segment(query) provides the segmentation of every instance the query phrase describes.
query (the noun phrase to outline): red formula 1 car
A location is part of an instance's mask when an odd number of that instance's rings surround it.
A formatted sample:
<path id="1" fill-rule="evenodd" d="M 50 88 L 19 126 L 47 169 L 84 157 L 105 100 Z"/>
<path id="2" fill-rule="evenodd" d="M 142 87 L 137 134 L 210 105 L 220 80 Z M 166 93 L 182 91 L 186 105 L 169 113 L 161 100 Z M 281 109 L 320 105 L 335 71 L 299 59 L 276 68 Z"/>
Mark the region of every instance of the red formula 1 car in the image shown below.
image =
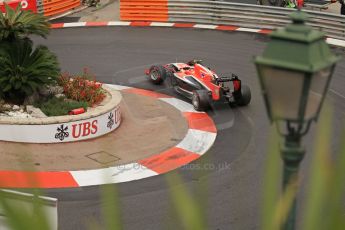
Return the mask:
<path id="1" fill-rule="evenodd" d="M 171 63 L 164 65 L 156 65 L 152 66 L 147 70 L 145 72 L 146 74 L 154 84 L 162 84 L 165 80 L 169 82 L 174 90 L 179 93 L 192 100 L 192 103 L 196 111 L 204 111 L 208 109 L 213 102 L 225 102 L 234 105 L 244 106 L 249 104 L 251 99 L 251 93 L 250 88 L 246 85 L 242 84 L 240 79 L 234 74 L 230 77 L 219 77 L 215 72 L 204 66 L 200 60 L 193 60 L 186 63 Z"/>

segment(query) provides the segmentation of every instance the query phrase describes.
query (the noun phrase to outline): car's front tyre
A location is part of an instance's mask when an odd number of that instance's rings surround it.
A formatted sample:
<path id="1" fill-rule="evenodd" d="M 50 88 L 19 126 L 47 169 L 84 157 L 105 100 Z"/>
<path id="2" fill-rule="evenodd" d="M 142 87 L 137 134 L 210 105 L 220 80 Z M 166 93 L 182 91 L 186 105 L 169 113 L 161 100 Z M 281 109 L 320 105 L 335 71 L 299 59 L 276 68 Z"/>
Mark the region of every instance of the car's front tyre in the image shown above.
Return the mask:
<path id="1" fill-rule="evenodd" d="M 148 75 L 151 81 L 155 84 L 159 84 L 163 83 L 163 81 L 167 78 L 167 74 L 166 70 L 163 66 L 159 65 L 153 65 L 155 66 L 151 66 L 150 70 Z"/>

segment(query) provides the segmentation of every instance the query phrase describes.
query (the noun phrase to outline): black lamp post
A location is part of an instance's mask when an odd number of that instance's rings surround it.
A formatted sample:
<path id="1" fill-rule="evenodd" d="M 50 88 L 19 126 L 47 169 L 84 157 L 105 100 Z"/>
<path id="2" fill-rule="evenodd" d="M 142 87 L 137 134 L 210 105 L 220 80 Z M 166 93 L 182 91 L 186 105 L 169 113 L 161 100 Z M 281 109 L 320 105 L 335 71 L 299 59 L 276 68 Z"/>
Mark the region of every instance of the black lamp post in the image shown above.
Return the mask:
<path id="1" fill-rule="evenodd" d="M 290 14 L 293 23 L 283 28 L 277 30 L 271 33 L 271 39 L 262 55 L 255 58 L 255 62 L 268 115 L 271 122 L 276 122 L 279 133 L 285 137 L 284 145 L 281 149 L 282 158 L 284 162 L 283 189 L 285 190 L 292 177 L 297 177 L 299 165 L 303 158 L 305 151 L 301 144 L 301 137 L 308 132 L 311 122 L 317 119 L 330 83 L 338 57 L 332 54 L 329 47 L 325 41 L 325 34 L 304 24 L 308 17 L 306 13 L 299 11 Z M 294 230 L 296 210 L 296 200 L 295 198 L 283 229 Z"/>

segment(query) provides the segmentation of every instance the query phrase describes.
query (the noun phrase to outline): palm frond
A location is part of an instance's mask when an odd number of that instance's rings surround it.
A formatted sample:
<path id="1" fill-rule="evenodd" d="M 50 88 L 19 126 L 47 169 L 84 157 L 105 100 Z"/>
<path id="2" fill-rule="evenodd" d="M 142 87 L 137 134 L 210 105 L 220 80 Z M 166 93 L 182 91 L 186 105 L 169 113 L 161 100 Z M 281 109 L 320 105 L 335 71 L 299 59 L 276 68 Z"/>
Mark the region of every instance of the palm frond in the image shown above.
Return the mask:
<path id="1" fill-rule="evenodd" d="M 45 16 L 41 14 L 37 14 L 30 11 L 21 11 L 20 3 L 16 9 L 13 9 L 6 4 L 5 5 L 5 14 L 0 16 L 0 40 L 7 40 L 12 41 L 30 35 L 37 35 L 46 38 L 50 31 L 50 23 L 46 20 Z"/>
<path id="2" fill-rule="evenodd" d="M 54 82 L 59 74 L 59 70 L 57 58 L 54 54 L 49 51 L 46 47 L 40 46 L 33 48 L 31 40 L 26 39 L 13 43 L 9 43 L 0 49 L 0 90 L 0 94 L 4 94 L 11 98 L 11 95 L 17 95 L 17 97 L 24 97 L 36 91 L 43 86 Z"/>

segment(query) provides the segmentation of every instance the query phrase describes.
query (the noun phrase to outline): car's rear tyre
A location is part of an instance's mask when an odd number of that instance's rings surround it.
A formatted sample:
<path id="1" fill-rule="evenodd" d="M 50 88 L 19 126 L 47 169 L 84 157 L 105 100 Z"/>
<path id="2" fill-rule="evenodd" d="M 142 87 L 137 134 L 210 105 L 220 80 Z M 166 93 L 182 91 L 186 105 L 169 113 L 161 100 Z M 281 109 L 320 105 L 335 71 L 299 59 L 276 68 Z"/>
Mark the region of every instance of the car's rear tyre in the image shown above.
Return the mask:
<path id="1" fill-rule="evenodd" d="M 154 65 L 156 66 L 151 66 L 150 70 L 149 71 L 149 77 L 151 81 L 155 84 L 160 84 L 167 78 L 167 74 L 166 70 L 163 66 L 159 65 Z"/>
<path id="2" fill-rule="evenodd" d="M 192 104 L 195 110 L 198 111 L 206 111 L 210 106 L 210 97 L 207 90 L 195 90 L 197 91 L 193 91 L 192 102 Z"/>
<path id="3" fill-rule="evenodd" d="M 250 86 L 244 85 L 242 85 L 241 88 L 241 93 L 240 98 L 239 96 L 236 100 L 236 104 L 240 106 L 245 106 L 249 104 L 251 100 L 251 91 L 249 87 Z"/>

